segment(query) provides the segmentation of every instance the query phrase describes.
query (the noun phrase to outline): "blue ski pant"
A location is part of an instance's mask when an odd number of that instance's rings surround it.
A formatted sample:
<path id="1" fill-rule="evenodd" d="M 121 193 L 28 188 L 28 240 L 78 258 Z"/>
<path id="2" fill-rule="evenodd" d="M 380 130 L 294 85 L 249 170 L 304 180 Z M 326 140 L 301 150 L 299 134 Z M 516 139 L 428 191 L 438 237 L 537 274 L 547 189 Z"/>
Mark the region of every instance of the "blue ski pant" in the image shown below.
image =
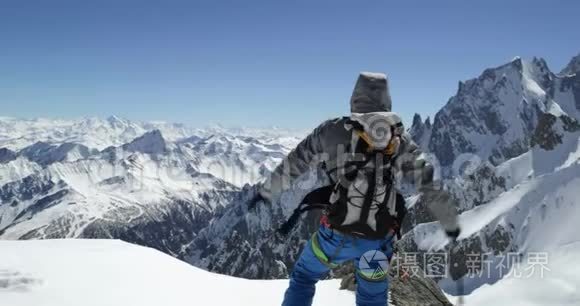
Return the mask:
<path id="1" fill-rule="evenodd" d="M 393 240 L 391 235 L 381 240 L 372 240 L 359 238 L 343 234 L 321 225 L 320 229 L 314 234 L 302 252 L 290 276 L 290 287 L 286 290 L 282 306 L 311 306 L 315 290 L 315 283 L 327 275 L 330 269 L 347 261 L 354 260 L 356 279 L 357 283 L 356 300 L 356 306 L 385 306 L 387 302 L 388 290 L 387 267 L 393 252 Z"/>

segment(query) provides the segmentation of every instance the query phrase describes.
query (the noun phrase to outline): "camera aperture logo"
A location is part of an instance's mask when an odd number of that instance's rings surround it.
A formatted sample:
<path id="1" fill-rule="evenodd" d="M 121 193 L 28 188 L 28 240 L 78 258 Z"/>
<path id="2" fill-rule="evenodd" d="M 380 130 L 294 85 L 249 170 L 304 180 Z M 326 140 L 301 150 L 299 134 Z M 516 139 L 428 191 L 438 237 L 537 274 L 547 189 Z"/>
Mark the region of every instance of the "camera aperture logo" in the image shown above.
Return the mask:
<path id="1" fill-rule="evenodd" d="M 360 258 L 358 266 L 360 275 L 364 278 L 373 281 L 384 280 L 387 276 L 389 261 L 387 257 L 383 252 L 375 250 L 365 252 L 361 258 Z"/>

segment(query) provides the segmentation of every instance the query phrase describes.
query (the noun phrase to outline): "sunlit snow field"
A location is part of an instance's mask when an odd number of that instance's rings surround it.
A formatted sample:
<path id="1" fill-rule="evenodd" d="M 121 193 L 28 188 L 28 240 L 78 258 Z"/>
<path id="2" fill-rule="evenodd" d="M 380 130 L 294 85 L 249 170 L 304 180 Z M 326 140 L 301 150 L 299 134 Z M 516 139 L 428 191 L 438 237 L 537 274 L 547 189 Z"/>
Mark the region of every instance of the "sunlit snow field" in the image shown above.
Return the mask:
<path id="1" fill-rule="evenodd" d="M 165 305 L 169 306 L 214 305 L 233 306 L 238 305 L 267 306 L 280 305 L 288 280 L 264 281 L 248 280 L 215 274 L 201 270 L 155 250 L 114 240 L 37 240 L 35 241 L 0 241 L 0 306 L 154 306 Z M 339 306 L 354 305 L 354 293 L 338 290 L 339 284 L 338 280 L 320 282 L 314 304 L 320 306 L 332 305 Z"/>

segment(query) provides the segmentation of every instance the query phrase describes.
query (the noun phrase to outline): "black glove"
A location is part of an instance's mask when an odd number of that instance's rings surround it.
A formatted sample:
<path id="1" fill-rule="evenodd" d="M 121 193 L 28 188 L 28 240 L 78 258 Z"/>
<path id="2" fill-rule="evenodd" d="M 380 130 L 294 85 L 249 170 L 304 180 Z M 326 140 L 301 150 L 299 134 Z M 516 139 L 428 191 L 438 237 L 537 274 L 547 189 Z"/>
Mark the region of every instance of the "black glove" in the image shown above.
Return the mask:
<path id="1" fill-rule="evenodd" d="M 447 236 L 452 239 L 455 240 L 458 238 L 461 232 L 460 228 L 458 227 L 457 229 L 453 230 L 445 230 Z"/>

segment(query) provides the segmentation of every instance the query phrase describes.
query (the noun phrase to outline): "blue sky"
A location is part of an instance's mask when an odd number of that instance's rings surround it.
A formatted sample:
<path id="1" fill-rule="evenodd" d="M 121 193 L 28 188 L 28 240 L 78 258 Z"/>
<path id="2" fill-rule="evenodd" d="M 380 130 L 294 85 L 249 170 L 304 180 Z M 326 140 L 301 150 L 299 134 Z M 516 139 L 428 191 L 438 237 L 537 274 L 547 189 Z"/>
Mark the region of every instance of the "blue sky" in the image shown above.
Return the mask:
<path id="1" fill-rule="evenodd" d="M 110 0 L 92 1 L 0 1 L 0 116 L 73 118 L 84 116 L 108 116 L 113 114 L 135 120 L 160 120 L 182 122 L 195 126 L 211 124 L 310 128 L 327 118 L 348 114 L 348 102 L 354 81 L 359 71 L 380 71 L 389 74 L 395 109 L 408 121 L 415 112 L 432 116 L 455 92 L 458 81 L 478 76 L 483 69 L 505 63 L 517 55 L 527 58 L 543 56 L 554 71 L 559 71 L 572 57 L 580 52 L 580 32 L 578 28 L 580 0 L 525 1 L 336 1 L 240 1 L 148 1 Z"/>

